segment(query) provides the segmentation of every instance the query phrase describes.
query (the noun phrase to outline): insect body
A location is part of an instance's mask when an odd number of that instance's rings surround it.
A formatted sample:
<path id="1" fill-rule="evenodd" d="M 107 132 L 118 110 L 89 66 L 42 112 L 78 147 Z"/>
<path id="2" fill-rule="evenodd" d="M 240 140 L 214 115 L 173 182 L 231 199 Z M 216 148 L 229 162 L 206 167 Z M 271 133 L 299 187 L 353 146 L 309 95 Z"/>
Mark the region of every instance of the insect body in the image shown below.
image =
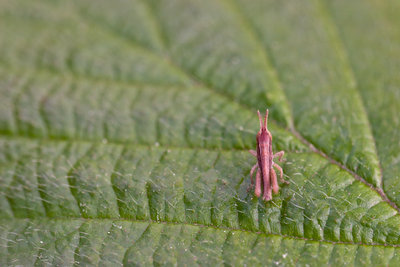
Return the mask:
<path id="1" fill-rule="evenodd" d="M 277 181 L 277 177 L 274 169 L 272 168 L 274 167 L 279 170 L 280 174 L 280 180 L 285 183 L 289 183 L 283 179 L 283 172 L 281 167 L 272 161 L 276 157 L 278 157 L 280 162 L 284 154 L 284 151 L 277 152 L 276 154 L 273 154 L 272 149 L 272 136 L 267 128 L 268 112 L 267 108 L 263 123 L 262 116 L 258 110 L 258 115 L 260 123 L 260 129 L 258 133 L 256 138 L 257 142 L 257 151 L 251 150 L 250 149 L 250 153 L 256 157 L 258 161 L 252 168 L 250 172 L 251 181 L 251 185 L 254 186 L 253 175 L 257 169 L 256 176 L 255 190 L 255 194 L 258 198 L 261 194 L 263 184 L 263 200 L 268 201 L 272 199 L 272 191 L 276 194 L 279 190 L 279 186 Z"/>

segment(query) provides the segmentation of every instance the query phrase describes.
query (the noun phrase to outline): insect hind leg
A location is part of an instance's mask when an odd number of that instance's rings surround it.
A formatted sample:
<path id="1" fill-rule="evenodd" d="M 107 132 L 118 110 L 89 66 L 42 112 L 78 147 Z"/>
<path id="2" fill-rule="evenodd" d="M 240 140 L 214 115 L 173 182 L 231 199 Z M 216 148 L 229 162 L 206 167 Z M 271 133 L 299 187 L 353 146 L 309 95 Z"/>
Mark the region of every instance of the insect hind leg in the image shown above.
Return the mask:
<path id="1" fill-rule="evenodd" d="M 263 199 L 264 201 L 268 201 L 272 199 L 272 195 L 271 180 L 270 182 L 271 177 L 268 177 L 271 175 L 267 175 L 267 177 L 263 177 L 263 188 L 264 186 Z"/>
<path id="2" fill-rule="evenodd" d="M 255 194 L 258 198 L 261 194 L 261 180 L 262 178 L 261 171 L 262 170 L 258 169 L 256 175 L 256 181 L 255 190 Z"/>
<path id="3" fill-rule="evenodd" d="M 283 179 L 283 171 L 281 167 L 275 163 L 273 163 L 273 167 L 277 168 L 279 170 L 280 174 L 280 179 L 282 183 L 290 184 L 289 183 L 289 182 Z"/>
<path id="4" fill-rule="evenodd" d="M 276 173 L 274 169 L 271 169 L 270 175 L 271 177 L 271 184 L 273 192 L 276 194 L 279 192 L 279 185 L 278 185 Z"/>
<path id="5" fill-rule="evenodd" d="M 250 173 L 250 177 L 251 183 L 248 187 L 247 190 L 248 193 L 252 187 L 253 189 L 254 183 L 253 176 L 255 171 L 257 170 L 258 166 L 258 164 L 255 164 L 251 169 Z"/>

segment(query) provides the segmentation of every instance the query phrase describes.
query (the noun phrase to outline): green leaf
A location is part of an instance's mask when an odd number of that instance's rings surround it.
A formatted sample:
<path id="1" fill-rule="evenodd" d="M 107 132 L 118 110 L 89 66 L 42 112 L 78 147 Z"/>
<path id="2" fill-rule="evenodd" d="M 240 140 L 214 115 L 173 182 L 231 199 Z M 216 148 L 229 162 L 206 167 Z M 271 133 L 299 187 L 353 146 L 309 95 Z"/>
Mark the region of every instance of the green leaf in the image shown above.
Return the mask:
<path id="1" fill-rule="evenodd" d="M 400 119 L 400 79 L 398 73 L 400 66 L 400 4 L 396 1 L 278 1 L 212 0 L 90 1 L 19 1 L 0 1 L 0 253 L 0 266 L 140 265 L 219 266 L 323 265 L 396 266 L 400 265 Z M 254 149 L 258 123 L 256 111 L 270 109 L 269 127 L 273 136 L 273 151 L 285 150 L 285 160 L 281 165 L 290 185 L 281 185 L 280 192 L 268 203 L 256 198 L 250 189 L 249 173 L 256 160 L 247 150 Z"/>

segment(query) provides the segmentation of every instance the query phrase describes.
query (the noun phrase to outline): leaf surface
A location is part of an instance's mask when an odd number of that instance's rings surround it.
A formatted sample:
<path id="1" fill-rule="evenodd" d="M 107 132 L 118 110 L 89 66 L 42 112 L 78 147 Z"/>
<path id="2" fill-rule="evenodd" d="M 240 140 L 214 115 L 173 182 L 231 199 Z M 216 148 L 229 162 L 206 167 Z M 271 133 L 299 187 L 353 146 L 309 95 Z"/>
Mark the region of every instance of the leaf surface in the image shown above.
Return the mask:
<path id="1" fill-rule="evenodd" d="M 397 266 L 400 260 L 399 171 L 399 91 L 398 64 L 400 33 L 399 6 L 398 2 L 356 1 L 319 1 L 299 2 L 226 0 L 220 1 L 119 1 L 70 1 L 0 1 L 0 96 L 0 265 L 200 265 L 326 265 Z M 256 161 L 247 150 L 254 149 L 258 123 L 255 111 L 267 108 L 271 110 L 269 126 L 273 137 L 273 151 L 285 150 L 285 160 L 281 165 L 290 184 L 281 186 L 280 192 L 268 203 L 258 200 L 250 190 L 249 171 Z"/>

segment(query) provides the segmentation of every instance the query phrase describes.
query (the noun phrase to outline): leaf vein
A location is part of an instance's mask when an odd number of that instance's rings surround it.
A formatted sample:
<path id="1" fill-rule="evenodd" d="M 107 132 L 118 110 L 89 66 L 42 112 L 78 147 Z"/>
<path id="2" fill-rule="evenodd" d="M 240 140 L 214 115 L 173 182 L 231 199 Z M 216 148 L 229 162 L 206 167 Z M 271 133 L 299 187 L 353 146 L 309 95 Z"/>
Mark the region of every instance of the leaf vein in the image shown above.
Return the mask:
<path id="1" fill-rule="evenodd" d="M 321 149 L 316 147 L 312 142 L 312 141 L 303 136 L 295 129 L 293 121 L 290 121 L 290 132 L 296 136 L 302 143 L 308 146 L 311 150 L 327 159 L 332 163 L 336 165 L 350 173 L 356 179 L 365 184 L 380 195 L 383 200 L 389 204 L 400 214 L 400 208 L 392 201 L 385 194 L 382 189 L 375 187 L 353 171 L 349 169 L 346 165 L 342 164 L 335 160 L 330 156 L 322 151 Z M 246 28 L 250 31 L 251 35 L 255 40 L 262 48 L 264 47 L 261 42 L 257 36 L 254 32 L 252 23 L 246 23 L 247 19 L 246 16 L 242 14 L 241 10 L 235 7 L 233 2 L 230 1 L 231 6 L 237 11 L 241 17 L 241 21 L 247 26 Z M 354 76 L 349 68 L 349 64 L 343 64 L 348 67 L 347 73 L 350 79 L 354 81 Z M 338 42 L 337 46 L 339 47 L 339 51 L 341 51 L 342 57 L 345 57 L 346 55 L 344 48 Z M 365 110 L 365 106 L 362 101 L 361 97 L 358 90 L 357 90 L 362 106 L 363 110 Z M 367 124 L 369 128 L 369 132 L 372 136 L 371 126 L 369 121 L 367 118 Z M 276 67 L 270 66 L 274 68 L 274 72 L 279 78 L 279 72 L 276 71 Z M 376 149 L 375 140 L 370 140 L 373 142 L 375 149 L 375 154 L 377 154 Z M 265 56 L 266 55 L 265 59 L 267 60 L 267 55 L 264 51 Z M 293 120 L 293 116 L 291 114 L 290 118 Z M 277 85 L 281 86 L 280 81 Z M 288 102 L 287 96 L 285 99 Z M 382 173 L 381 169 L 380 171 L 381 175 Z M 265 51 L 265 47 L 263 50 Z"/>
<path id="2" fill-rule="evenodd" d="M 357 97 L 359 100 L 362 111 L 363 109 L 363 114 L 365 114 L 365 119 L 368 133 L 374 148 L 374 152 L 378 160 L 379 172 L 380 177 L 381 181 L 380 188 L 376 188 L 376 190 L 381 197 L 393 207 L 400 215 L 400 209 L 386 194 L 383 190 L 384 182 L 382 169 L 378 151 L 377 152 L 376 141 L 374 137 L 370 118 L 365 105 L 359 86 L 357 86 L 357 80 L 353 70 L 351 62 L 349 59 L 345 45 L 344 45 L 339 32 L 338 27 L 328 9 L 322 1 L 324 0 L 315 0 L 315 1 L 319 7 L 320 12 L 323 13 L 323 17 L 325 17 L 325 28 L 329 28 L 328 29 L 336 46 L 343 63 L 344 71 L 350 81 L 356 92 Z M 366 181 L 364 182 L 371 187 Z"/>
<path id="3" fill-rule="evenodd" d="M 329 11 L 322 2 L 324 0 L 314 0 L 320 11 L 325 19 L 325 27 L 330 34 L 332 40 L 336 47 L 342 62 L 342 66 L 347 77 L 350 82 L 351 86 L 355 89 L 357 97 L 364 115 L 368 133 L 371 138 L 370 142 L 371 141 L 373 145 L 375 154 L 379 159 L 379 156 L 376 147 L 376 142 L 374 138 L 371 124 L 368 113 L 361 93 L 357 81 L 356 77 L 352 68 L 352 65 L 347 54 L 347 51 L 344 45 L 339 32 L 336 24 Z M 383 183 L 382 170 L 379 161 L 379 172 L 380 172 L 382 187 Z"/>

